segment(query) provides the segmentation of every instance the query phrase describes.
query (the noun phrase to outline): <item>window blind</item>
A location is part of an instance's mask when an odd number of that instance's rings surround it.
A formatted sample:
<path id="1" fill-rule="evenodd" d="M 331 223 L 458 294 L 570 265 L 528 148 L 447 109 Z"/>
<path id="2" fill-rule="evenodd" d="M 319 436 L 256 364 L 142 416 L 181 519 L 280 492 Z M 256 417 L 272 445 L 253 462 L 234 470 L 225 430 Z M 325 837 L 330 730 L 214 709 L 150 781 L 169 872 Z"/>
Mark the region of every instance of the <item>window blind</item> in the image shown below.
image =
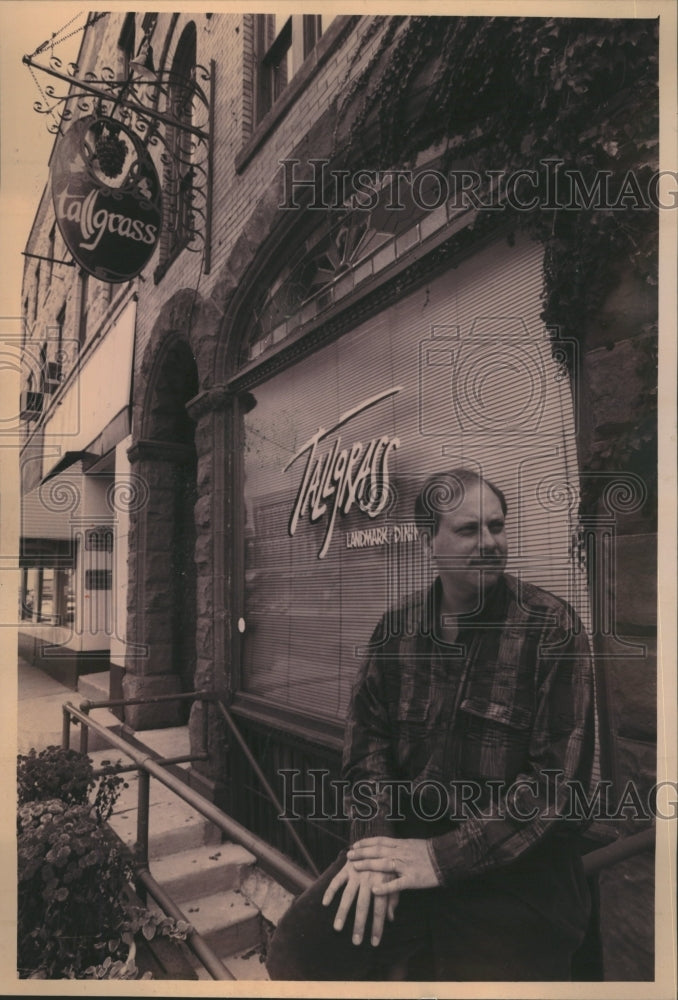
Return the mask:
<path id="1" fill-rule="evenodd" d="M 361 653 L 383 611 L 399 597 L 427 583 L 432 576 L 413 528 L 413 500 L 424 479 L 433 471 L 465 464 L 494 481 L 506 494 L 508 505 L 509 572 L 566 598 L 587 621 L 585 580 L 571 557 L 578 485 L 571 386 L 562 366 L 553 361 L 548 334 L 541 320 L 542 250 L 528 241 L 512 247 L 497 243 L 399 301 L 343 337 L 262 384 L 253 393 L 255 404 L 245 417 L 244 491 L 246 517 L 245 630 L 242 639 L 244 689 L 273 703 L 319 717 L 343 719 Z M 317 463 L 318 480 L 332 457 L 362 445 L 362 455 L 375 440 L 390 451 L 369 482 L 377 490 L 387 484 L 387 503 L 371 518 L 356 503 L 332 517 L 331 481 L 327 482 L 326 511 L 313 520 L 311 503 L 298 503 Z M 301 448 L 317 435 L 313 463 L 312 446 Z"/>

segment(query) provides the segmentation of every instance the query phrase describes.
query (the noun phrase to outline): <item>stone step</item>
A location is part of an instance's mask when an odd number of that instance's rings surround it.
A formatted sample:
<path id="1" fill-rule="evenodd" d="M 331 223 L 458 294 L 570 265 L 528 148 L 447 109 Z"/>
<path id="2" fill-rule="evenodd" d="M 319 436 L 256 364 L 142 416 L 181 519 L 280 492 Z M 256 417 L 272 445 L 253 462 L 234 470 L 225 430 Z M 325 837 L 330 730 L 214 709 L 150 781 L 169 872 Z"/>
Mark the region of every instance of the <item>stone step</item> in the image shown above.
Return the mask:
<path id="1" fill-rule="evenodd" d="M 222 837 L 220 829 L 155 779 L 151 778 L 149 793 L 149 859 L 157 859 L 206 845 L 220 845 Z M 109 823 L 121 839 L 132 848 L 137 837 L 138 774 L 134 771 L 122 775 L 128 787 L 121 790 Z M 111 754 L 110 750 L 97 752 L 89 755 L 96 767 L 100 766 L 103 760 L 128 762 L 123 754 L 117 751 Z"/>
<path id="2" fill-rule="evenodd" d="M 207 845 L 163 857 L 153 862 L 151 866 L 151 874 L 177 903 L 187 900 L 240 888 L 244 880 L 256 862 L 255 856 L 240 845 L 226 842 L 216 845 Z"/>
<path id="3" fill-rule="evenodd" d="M 262 928 L 259 910 L 236 889 L 184 901 L 181 907 L 183 913 L 216 954 L 222 957 L 227 965 L 229 956 L 260 946 L 262 941 Z"/>
<path id="4" fill-rule="evenodd" d="M 269 875 L 256 865 L 243 871 L 243 880 L 240 887 L 243 894 L 258 908 L 262 915 L 273 927 L 277 926 L 294 899 L 294 895 L 280 885 Z"/>
<path id="5" fill-rule="evenodd" d="M 150 779 L 150 813 L 149 854 L 151 874 L 164 888 L 216 954 L 220 956 L 236 980 L 269 980 L 262 957 L 264 949 L 264 922 L 276 923 L 293 897 L 257 869 L 255 855 L 239 845 L 221 842 L 221 831 L 167 789 L 157 779 Z M 125 842 L 132 846 L 136 839 L 138 775 L 134 770 L 123 775 L 128 787 L 122 790 L 110 823 Z M 188 727 L 144 732 L 134 735 L 154 752 L 169 757 L 188 753 Z M 91 760 L 97 768 L 106 760 L 128 762 L 123 752 L 111 748 L 90 753 Z M 198 979 L 211 979 L 195 957 L 191 957 Z M 149 906 L 158 908 L 149 898 Z"/>
<path id="6" fill-rule="evenodd" d="M 97 701 L 106 701 L 110 700 L 110 671 L 100 671 L 79 676 L 77 684 L 77 692 L 80 701 L 84 700 Z"/>
<path id="7" fill-rule="evenodd" d="M 146 730 L 135 734 L 136 739 L 161 757 L 166 758 L 189 755 L 191 751 L 188 725 L 154 730 Z M 186 769 L 190 768 L 190 761 L 177 766 L 180 766 Z"/>
<path id="8" fill-rule="evenodd" d="M 205 845 L 221 844 L 222 836 L 221 830 L 187 804 L 155 778 L 151 778 L 149 792 L 149 859 L 156 859 Z M 125 843 L 131 846 L 136 842 L 138 790 L 138 774 L 136 770 L 122 775 L 128 787 L 121 789 L 110 823 L 113 828 Z M 178 727 L 161 736 L 162 731 L 154 732 L 151 736 L 152 747 L 147 741 L 148 733 L 144 733 L 144 743 L 155 751 L 168 756 L 180 755 L 187 751 L 188 732 L 186 727 Z M 99 767 L 106 761 L 125 764 L 132 763 L 122 750 L 110 748 L 88 753 L 94 766 Z"/>
<path id="9" fill-rule="evenodd" d="M 269 981 L 270 979 L 264 963 L 264 949 L 262 945 L 257 945 L 232 954 L 221 956 L 221 960 L 237 981 L 246 981 L 250 980 L 263 981 Z M 213 982 L 211 976 L 192 954 L 188 960 L 194 969 L 198 980 Z"/>
<path id="10" fill-rule="evenodd" d="M 222 960 L 236 980 L 241 981 L 251 980 L 264 981 L 269 981 L 270 979 L 263 960 L 263 948 L 259 945 L 231 955 L 224 956 Z"/>
<path id="11" fill-rule="evenodd" d="M 145 748 L 162 758 L 167 758 L 190 755 L 190 738 L 187 726 L 180 726 L 131 734 L 136 742 L 130 745 L 137 751 Z M 131 758 L 127 757 L 122 751 L 109 745 L 109 754 L 102 754 L 103 758 L 121 759 L 126 763 L 131 762 Z M 120 728 L 120 734 L 124 736 L 127 731 L 122 729 L 120 720 L 116 719 L 116 723 Z M 176 766 L 186 769 L 190 768 L 190 761 Z M 92 710 L 91 715 L 96 718 L 96 713 L 107 710 Z M 73 745 L 77 746 L 78 734 L 76 730 L 76 738 L 72 740 Z M 106 749 L 97 747 L 92 749 Z"/>
<path id="12" fill-rule="evenodd" d="M 208 946 L 229 966 L 229 958 L 236 955 L 241 956 L 262 947 L 262 930 L 261 919 L 258 909 L 237 890 L 231 890 L 185 901 L 179 906 L 185 917 L 203 938 Z M 161 912 L 160 907 L 150 897 L 147 904 L 150 910 Z M 200 964 L 198 959 L 193 956 L 192 963 L 200 975 Z"/>
<path id="13" fill-rule="evenodd" d="M 118 733 L 121 725 L 120 721 L 110 710 L 101 708 L 92 710 L 89 714 L 92 719 L 101 725 Z M 104 736 L 89 728 L 88 733 L 88 753 L 106 749 L 112 754 L 114 750 Z M 74 749 L 80 750 L 81 731 L 80 724 L 76 725 L 72 723 L 70 730 L 70 746 Z M 78 707 L 82 699 L 77 696 L 68 700 Z"/>
<path id="14" fill-rule="evenodd" d="M 219 845 L 221 841 L 221 831 L 189 806 L 176 797 L 152 800 L 149 816 L 149 859 L 157 859 L 204 845 Z M 133 845 L 136 840 L 137 830 L 137 807 L 121 812 L 114 812 L 110 820 L 110 824 L 124 842 Z"/>

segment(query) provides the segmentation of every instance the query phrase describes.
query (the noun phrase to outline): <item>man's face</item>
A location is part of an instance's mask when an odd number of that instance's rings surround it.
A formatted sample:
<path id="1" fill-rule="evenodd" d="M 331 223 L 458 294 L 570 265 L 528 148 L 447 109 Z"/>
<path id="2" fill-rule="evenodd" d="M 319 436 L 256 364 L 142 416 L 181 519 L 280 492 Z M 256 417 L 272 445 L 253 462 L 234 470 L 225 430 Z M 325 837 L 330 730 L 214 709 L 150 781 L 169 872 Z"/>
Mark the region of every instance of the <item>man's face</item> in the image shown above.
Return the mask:
<path id="1" fill-rule="evenodd" d="M 508 553 L 503 514 L 500 501 L 494 492 L 484 484 L 472 484 L 466 486 L 464 498 L 456 509 L 441 515 L 437 533 L 432 540 L 432 554 L 441 577 L 448 576 L 455 588 L 468 592 L 479 592 L 483 582 L 488 586 L 492 586 L 504 571 Z"/>

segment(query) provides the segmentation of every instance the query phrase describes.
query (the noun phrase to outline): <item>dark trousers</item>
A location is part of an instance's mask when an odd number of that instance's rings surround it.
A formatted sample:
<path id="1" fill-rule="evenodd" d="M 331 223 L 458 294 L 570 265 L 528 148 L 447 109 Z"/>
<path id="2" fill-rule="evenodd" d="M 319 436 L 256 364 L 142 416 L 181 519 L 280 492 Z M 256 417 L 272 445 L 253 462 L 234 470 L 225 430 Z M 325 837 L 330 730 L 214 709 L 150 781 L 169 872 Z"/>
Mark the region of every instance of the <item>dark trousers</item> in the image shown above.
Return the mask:
<path id="1" fill-rule="evenodd" d="M 425 981 L 569 981 L 571 956 L 577 942 L 567 941 L 548 921 L 516 896 L 500 892 L 481 882 L 463 882 L 454 887 L 401 892 L 394 923 L 386 922 L 381 944 L 375 947 L 370 944 L 370 916 L 362 946 L 352 945 L 353 910 L 341 932 L 333 930 L 333 920 L 341 894 L 341 889 L 329 907 L 322 907 L 322 897 L 329 882 L 345 862 L 345 852 L 292 905 L 279 924 L 268 949 L 267 968 L 272 980 L 323 981 L 374 981 L 406 978 L 401 971 L 408 959 L 416 963 L 416 978 Z"/>

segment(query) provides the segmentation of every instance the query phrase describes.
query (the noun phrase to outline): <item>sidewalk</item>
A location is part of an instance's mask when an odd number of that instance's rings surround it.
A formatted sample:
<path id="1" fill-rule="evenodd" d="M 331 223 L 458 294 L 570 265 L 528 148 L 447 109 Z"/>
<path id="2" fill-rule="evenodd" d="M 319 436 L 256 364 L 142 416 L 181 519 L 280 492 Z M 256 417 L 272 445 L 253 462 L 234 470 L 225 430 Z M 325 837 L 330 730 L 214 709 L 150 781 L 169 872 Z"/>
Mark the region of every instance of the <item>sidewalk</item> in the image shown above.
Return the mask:
<path id="1" fill-rule="evenodd" d="M 33 746 L 39 751 L 49 745 L 60 745 L 62 738 L 62 716 L 61 707 L 66 700 L 76 701 L 78 696 L 76 692 L 55 680 L 41 670 L 19 657 L 18 662 L 17 740 L 17 753 L 25 754 Z"/>

